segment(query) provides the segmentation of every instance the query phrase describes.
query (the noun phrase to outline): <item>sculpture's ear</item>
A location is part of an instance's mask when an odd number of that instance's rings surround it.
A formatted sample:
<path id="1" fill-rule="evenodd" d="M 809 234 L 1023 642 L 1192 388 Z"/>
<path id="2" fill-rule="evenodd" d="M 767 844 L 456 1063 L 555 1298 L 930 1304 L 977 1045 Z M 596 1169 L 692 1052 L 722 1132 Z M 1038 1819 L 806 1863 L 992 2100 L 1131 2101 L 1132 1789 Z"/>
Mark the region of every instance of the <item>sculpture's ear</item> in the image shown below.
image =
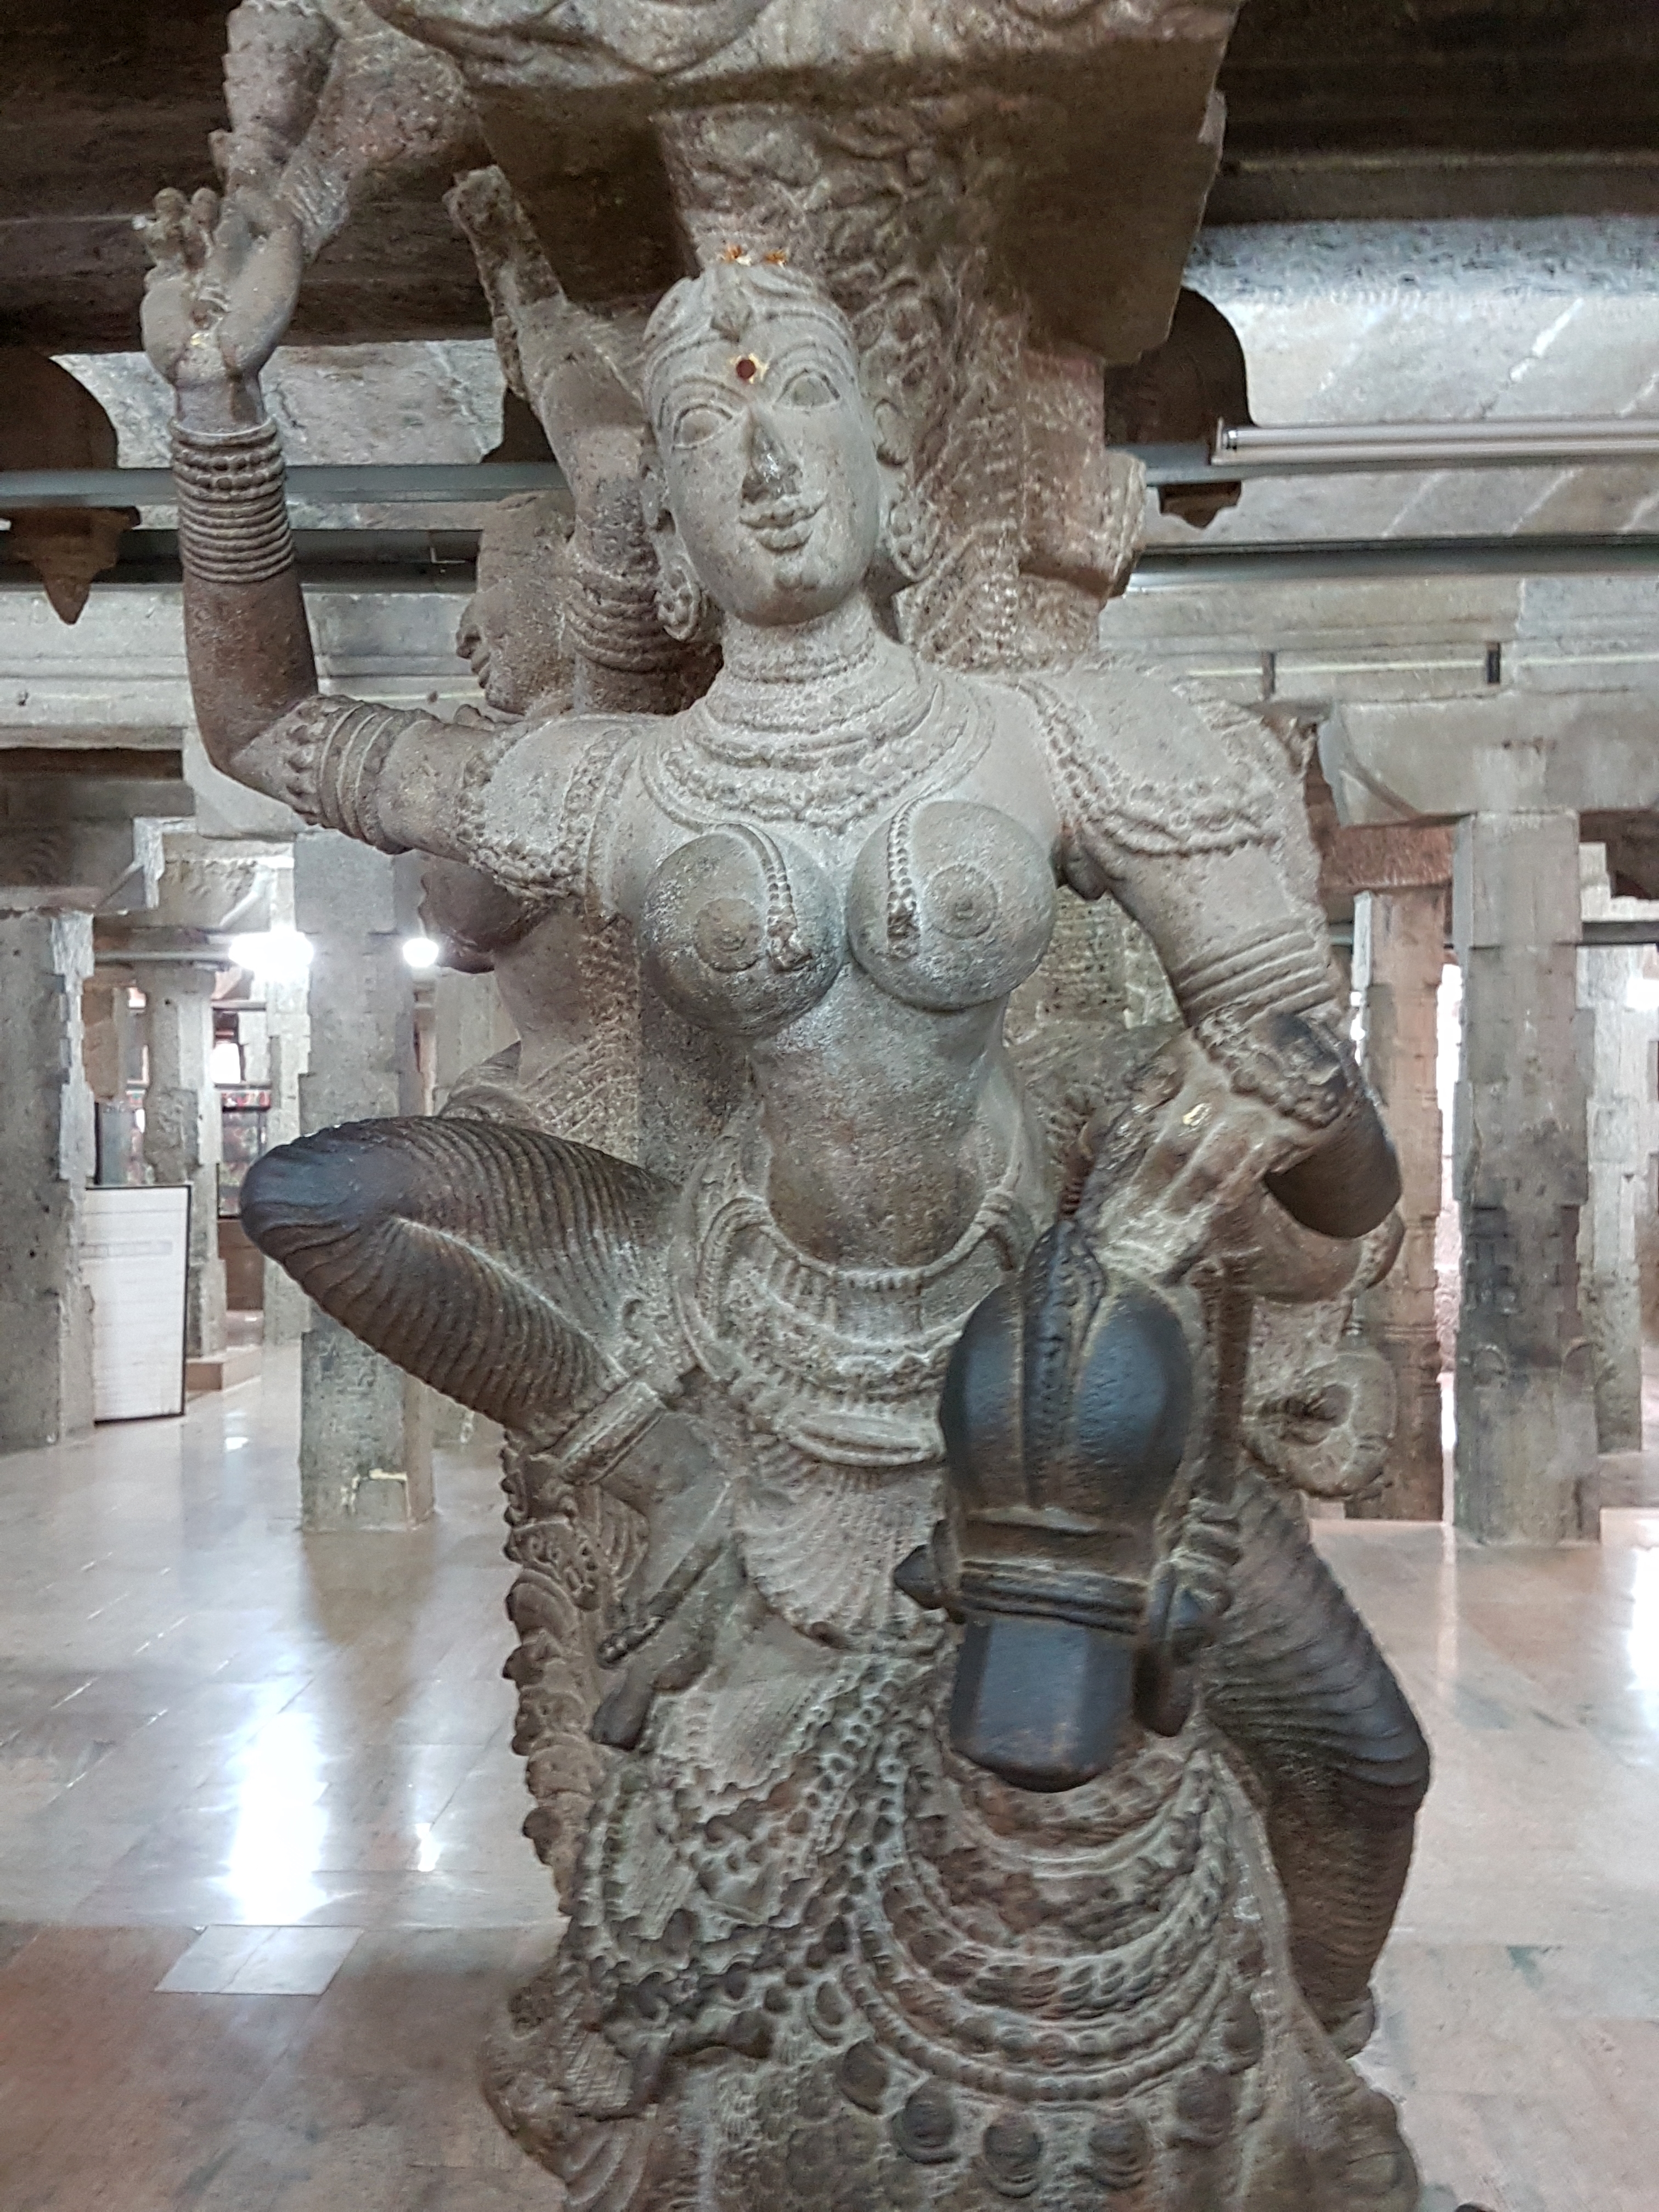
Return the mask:
<path id="1" fill-rule="evenodd" d="M 878 550 L 866 583 L 879 613 L 901 592 L 919 580 L 925 569 L 924 539 L 913 481 L 914 441 L 908 417 L 891 386 L 868 369 L 863 377 L 863 395 L 882 479 L 882 524 Z"/>
<path id="2" fill-rule="evenodd" d="M 714 636 L 716 614 L 682 542 L 668 498 L 666 483 L 654 436 L 647 427 L 641 452 L 641 501 L 658 569 L 656 610 L 662 629 L 679 643 L 706 641 Z"/>
<path id="3" fill-rule="evenodd" d="M 913 458 L 914 444 L 907 418 L 896 398 L 885 390 L 866 394 L 866 404 L 874 431 L 878 459 L 884 468 L 902 472 L 908 471 Z"/>
<path id="4" fill-rule="evenodd" d="M 646 525 L 654 544 L 662 532 L 674 530 L 673 518 L 668 501 L 665 479 L 653 430 L 647 427 L 641 446 L 641 498 Z"/>

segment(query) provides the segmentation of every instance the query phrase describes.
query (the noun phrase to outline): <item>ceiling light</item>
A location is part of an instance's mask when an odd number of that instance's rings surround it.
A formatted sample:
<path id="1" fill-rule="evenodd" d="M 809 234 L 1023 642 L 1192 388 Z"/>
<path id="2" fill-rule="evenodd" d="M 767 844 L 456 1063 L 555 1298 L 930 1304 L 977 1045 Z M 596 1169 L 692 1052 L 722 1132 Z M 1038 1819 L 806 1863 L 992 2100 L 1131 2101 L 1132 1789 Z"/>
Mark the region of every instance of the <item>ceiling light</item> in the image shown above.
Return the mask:
<path id="1" fill-rule="evenodd" d="M 233 936 L 229 941 L 229 957 L 235 965 L 250 972 L 261 983 L 296 984 L 305 981 L 313 960 L 314 949 L 309 939 L 290 926 L 279 926 L 267 931 Z"/>

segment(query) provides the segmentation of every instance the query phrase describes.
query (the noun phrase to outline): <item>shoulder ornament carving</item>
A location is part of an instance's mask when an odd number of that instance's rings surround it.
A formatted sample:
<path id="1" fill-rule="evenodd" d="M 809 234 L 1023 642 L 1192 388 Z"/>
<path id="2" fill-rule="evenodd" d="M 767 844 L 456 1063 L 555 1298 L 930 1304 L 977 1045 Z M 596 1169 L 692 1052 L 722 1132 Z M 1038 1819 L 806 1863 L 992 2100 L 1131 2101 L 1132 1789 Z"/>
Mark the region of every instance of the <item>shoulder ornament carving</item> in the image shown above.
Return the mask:
<path id="1" fill-rule="evenodd" d="M 468 824 L 475 862 L 510 890 L 552 902 L 589 897 L 594 889 L 599 835 L 638 759 L 638 744 L 618 725 L 606 723 L 574 739 L 571 762 L 553 793 L 550 811 L 531 790 L 504 787 L 495 771 L 515 746 L 509 742 L 493 760 L 480 761 Z"/>
<path id="2" fill-rule="evenodd" d="M 1201 690 L 1120 663 L 1090 663 L 1064 680 L 1039 676 L 1016 677 L 1012 684 L 1034 708 L 1066 820 L 1067 873 L 1090 878 L 1111 870 L 1114 854 L 1159 860 L 1270 843 L 1278 836 L 1280 804 L 1266 751 L 1269 738 L 1245 712 Z M 1077 678 L 1097 674 L 1130 681 L 1099 684 L 1097 697 L 1084 696 Z"/>
<path id="3" fill-rule="evenodd" d="M 485 817 L 485 800 L 489 781 L 502 761 L 525 735 L 523 725 L 516 720 L 488 728 L 474 741 L 457 795 L 457 818 L 462 842 L 470 849 L 483 851 L 488 841 Z"/>

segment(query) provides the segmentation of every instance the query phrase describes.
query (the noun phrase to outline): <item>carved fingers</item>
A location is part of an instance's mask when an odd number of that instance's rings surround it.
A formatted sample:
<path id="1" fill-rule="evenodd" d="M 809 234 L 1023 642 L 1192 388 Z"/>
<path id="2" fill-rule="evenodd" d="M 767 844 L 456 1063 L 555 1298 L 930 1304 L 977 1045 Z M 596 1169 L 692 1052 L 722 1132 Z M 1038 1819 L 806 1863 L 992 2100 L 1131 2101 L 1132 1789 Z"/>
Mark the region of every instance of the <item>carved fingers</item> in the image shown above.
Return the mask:
<path id="1" fill-rule="evenodd" d="M 1219 1224 L 1252 1195 L 1263 1173 L 1278 1163 L 1278 1119 L 1259 1101 L 1238 1097 L 1221 1072 L 1188 1048 L 1183 1079 L 1173 1097 L 1158 1109 L 1138 1158 L 1127 1160 L 1109 1136 L 1080 1209 L 1097 1247 L 1107 1253 L 1133 1254 L 1137 1263 L 1158 1282 L 1172 1283 L 1184 1277 L 1212 1243 Z"/>
<path id="2" fill-rule="evenodd" d="M 538 400 L 523 358 L 520 325 L 532 303 L 563 297 L 557 279 L 503 172 L 493 165 L 462 175 L 444 199 L 451 218 L 470 244 L 490 310 L 498 349 L 508 385 L 533 407 Z"/>
<path id="3" fill-rule="evenodd" d="M 452 218 L 471 243 L 491 311 L 496 340 L 509 383 L 535 410 L 580 503 L 599 484 L 620 474 L 631 484 L 639 473 L 638 441 L 645 422 L 638 389 L 644 313 L 625 309 L 599 313 L 568 301 L 529 218 L 501 169 L 492 167 L 464 175 L 446 199 Z M 619 447 L 617 432 L 632 442 Z"/>
<path id="4" fill-rule="evenodd" d="M 303 246 L 298 221 L 279 199 L 246 186 L 228 197 L 219 229 L 224 254 L 225 307 L 219 329 L 220 346 L 228 366 L 239 375 L 256 374 L 284 335 L 296 303 L 304 269 Z"/>
<path id="5" fill-rule="evenodd" d="M 497 286 L 508 290 L 514 303 L 545 296 L 562 296 L 562 289 L 532 227 L 501 169 L 493 167 L 474 170 L 459 179 L 445 200 L 447 209 L 472 247 L 483 285 L 494 305 Z"/>
<path id="6" fill-rule="evenodd" d="M 172 187 L 159 192 L 149 215 L 135 220 L 153 264 L 146 283 L 142 319 L 146 350 L 157 371 L 178 387 L 197 386 L 255 377 L 285 332 L 297 297 L 304 261 L 299 227 L 292 213 L 274 196 L 248 184 L 223 198 L 205 187 L 188 198 Z"/>
<path id="7" fill-rule="evenodd" d="M 186 196 L 173 187 L 158 192 L 150 214 L 134 219 L 152 264 L 147 276 L 143 309 L 144 345 L 154 366 L 170 382 L 177 383 L 183 358 L 198 326 L 193 311 L 196 278 L 206 258 L 208 235 Z"/>

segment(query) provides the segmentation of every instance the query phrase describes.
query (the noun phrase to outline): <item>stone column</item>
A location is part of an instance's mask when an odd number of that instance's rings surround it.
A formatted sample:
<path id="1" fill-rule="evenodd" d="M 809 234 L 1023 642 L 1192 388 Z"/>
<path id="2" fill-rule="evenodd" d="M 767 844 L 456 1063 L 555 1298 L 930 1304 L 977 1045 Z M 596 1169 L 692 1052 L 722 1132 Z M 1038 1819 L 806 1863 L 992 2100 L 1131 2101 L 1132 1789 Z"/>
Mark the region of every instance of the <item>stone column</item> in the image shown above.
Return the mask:
<path id="1" fill-rule="evenodd" d="M 1638 1451 L 1643 1446 L 1642 1392 L 1643 1306 L 1639 1240 L 1651 1176 L 1653 1059 L 1659 1018 L 1632 988 L 1644 978 L 1646 950 L 1640 945 L 1584 946 L 1578 955 L 1578 995 L 1589 1027 L 1589 1201 L 1580 1227 L 1581 1298 L 1591 1349 L 1598 1442 L 1602 1452 Z M 1650 902 L 1612 897 L 1604 846 L 1587 845 L 1582 848 L 1583 909 L 1586 918 L 1646 920 L 1655 910 Z"/>
<path id="2" fill-rule="evenodd" d="M 1576 970 L 1579 921 L 1578 819 L 1570 811 L 1471 815 L 1461 823 L 1453 854 L 1453 934 L 1463 973 L 1463 1052 L 1456 1111 L 1456 1166 L 1463 1240 L 1463 1283 L 1456 1375 L 1455 1516 L 1459 1525 L 1482 1540 L 1548 1545 L 1597 1534 L 1596 1444 L 1589 1354 L 1579 1309 L 1577 1251 L 1579 1213 L 1587 1196 L 1585 1100 L 1577 1051 Z"/>
<path id="3" fill-rule="evenodd" d="M 81 991 L 93 968 L 90 916 L 10 908 L 0 897 L 0 1450 L 51 1444 L 90 1427 L 93 1416 L 90 1297 L 82 1286 L 80 1250 L 82 1195 L 93 1171 L 92 1103 L 82 1066 Z"/>
<path id="4" fill-rule="evenodd" d="M 100 1103 L 117 1100 L 125 1087 L 126 979 L 100 969 L 84 985 L 82 994 L 83 1071 L 94 1099 Z"/>
<path id="5" fill-rule="evenodd" d="M 145 1103 L 144 1155 L 156 1184 L 188 1184 L 191 1189 L 186 1298 L 186 1358 L 204 1359 L 224 1351 L 227 1340 L 224 1270 L 218 1252 L 218 1169 L 222 1158 L 221 1109 L 211 1070 L 215 967 L 201 963 L 165 961 L 146 966 L 150 1077 Z"/>
<path id="6" fill-rule="evenodd" d="M 1354 978 L 1362 1008 L 1364 1066 L 1396 1145 L 1401 1169 L 1405 1241 L 1389 1276 L 1358 1300 L 1357 1315 L 1363 1334 L 1388 1359 L 1395 1378 L 1398 1411 L 1381 1492 L 1374 1501 L 1348 1507 L 1349 1517 L 1438 1520 L 1444 1510 L 1439 1346 L 1435 1312 L 1435 1237 L 1441 1201 L 1442 1120 L 1436 1085 L 1437 994 L 1445 958 L 1445 890 L 1437 886 L 1361 893 L 1355 901 Z"/>
<path id="7" fill-rule="evenodd" d="M 295 841 L 295 923 L 314 945 L 308 995 L 309 1071 L 299 1079 L 301 1119 L 307 1133 L 341 1121 L 418 1111 L 420 1085 L 414 1047 L 413 981 L 400 947 L 414 927 L 419 870 L 326 830 L 307 830 Z M 303 1526 L 313 1531 L 408 1527 L 427 1517 L 433 1504 L 428 1393 L 314 1307 L 303 1337 L 300 1470 Z"/>
<path id="8" fill-rule="evenodd" d="M 433 1014 L 433 1060 L 431 1081 L 434 1106 L 440 1111 L 459 1079 L 511 1045 L 516 1034 L 503 1006 L 493 973 L 471 974 L 440 969 L 432 978 Z"/>
<path id="9" fill-rule="evenodd" d="M 289 981 L 272 978 L 264 981 L 264 1076 L 272 1100 L 267 1121 L 267 1139 L 271 1146 L 291 1141 L 301 1133 L 300 1086 L 309 1060 L 308 978 Z M 264 1342 L 268 1346 L 300 1342 L 312 1317 L 310 1303 L 290 1276 L 273 1261 L 265 1261 L 264 1278 Z M 270 896 L 270 921 L 272 927 L 295 927 L 295 871 L 292 864 L 272 870 Z"/>

